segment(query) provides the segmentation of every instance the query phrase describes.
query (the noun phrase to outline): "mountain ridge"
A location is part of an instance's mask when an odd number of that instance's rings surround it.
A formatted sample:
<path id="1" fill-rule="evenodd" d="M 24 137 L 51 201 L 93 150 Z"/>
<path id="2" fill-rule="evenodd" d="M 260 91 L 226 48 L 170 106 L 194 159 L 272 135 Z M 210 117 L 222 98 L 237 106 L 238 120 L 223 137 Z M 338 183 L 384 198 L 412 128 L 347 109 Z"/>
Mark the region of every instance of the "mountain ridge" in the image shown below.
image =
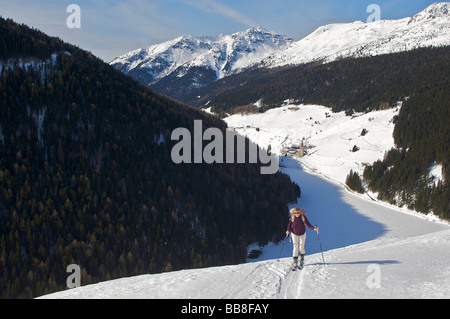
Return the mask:
<path id="1" fill-rule="evenodd" d="M 321 26 L 308 36 L 292 44 L 288 49 L 261 61 L 261 65 L 268 67 L 302 64 L 316 61 L 329 62 L 348 57 L 363 57 L 407 51 L 423 47 L 434 46 L 450 45 L 450 33 L 449 14 L 450 2 L 438 2 L 429 6 L 412 17 L 394 20 L 380 20 L 369 23 L 358 21 L 347 23 L 338 23 Z"/>
<path id="2" fill-rule="evenodd" d="M 220 79 L 227 75 L 246 67 L 250 64 L 258 61 L 280 48 L 289 45 L 293 40 L 260 27 L 256 27 L 229 35 L 222 34 L 215 36 L 197 36 L 185 35 L 169 41 L 132 51 L 113 60 L 110 64 L 144 84 L 153 84 L 159 80 L 175 72 L 177 77 L 183 77 L 191 67 L 200 67 L 213 70 L 216 74 L 216 79 Z"/>
<path id="3" fill-rule="evenodd" d="M 226 77 L 249 69 L 260 68 L 272 68 L 290 65 L 298 65 L 314 62 L 325 63 L 348 57 L 363 57 L 407 51 L 423 47 L 450 45 L 449 2 L 436 2 L 412 17 L 394 20 L 382 20 L 366 23 L 360 21 L 323 25 L 298 42 L 260 27 L 253 28 L 230 35 L 221 35 L 214 37 L 200 36 L 202 37 L 183 36 L 173 40 L 151 46 L 147 49 L 139 49 L 128 53 L 112 61 L 111 65 L 140 82 L 149 86 L 159 92 L 181 100 L 194 90 Z M 235 47 L 231 44 L 225 45 L 211 45 L 211 40 L 224 44 L 224 39 L 234 39 L 235 43 L 243 43 L 247 45 Z M 187 45 L 185 51 L 180 51 L 184 43 L 197 42 L 197 52 L 195 46 Z M 178 50 L 175 56 L 174 50 Z"/>

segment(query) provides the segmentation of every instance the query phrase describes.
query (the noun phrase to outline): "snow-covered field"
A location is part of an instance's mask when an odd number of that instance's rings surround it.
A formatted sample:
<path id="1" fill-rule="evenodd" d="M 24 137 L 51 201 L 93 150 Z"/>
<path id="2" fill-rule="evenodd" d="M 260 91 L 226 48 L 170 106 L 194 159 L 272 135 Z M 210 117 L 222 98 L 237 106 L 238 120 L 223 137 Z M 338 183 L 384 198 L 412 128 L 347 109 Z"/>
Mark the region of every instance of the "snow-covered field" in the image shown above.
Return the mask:
<path id="1" fill-rule="evenodd" d="M 302 196 L 295 205 L 305 210 L 311 223 L 319 225 L 320 238 L 323 248 L 326 265 L 323 265 L 317 233 L 307 230 L 305 269 L 293 273 L 290 269 L 293 243 L 286 239 L 282 255 L 278 261 L 283 242 L 263 247 L 260 257 L 243 264 L 173 272 L 153 275 L 144 275 L 105 282 L 47 295 L 41 298 L 158 298 L 181 299 L 322 298 L 450 298 L 450 225 L 435 218 L 377 202 L 367 195 L 356 195 L 348 191 L 343 185 L 350 168 L 361 173 L 364 165 L 383 157 L 385 151 L 393 146 L 392 132 L 393 128 L 392 119 L 398 111 L 393 109 L 348 117 L 341 113 L 334 114 L 328 109 L 321 106 L 307 105 L 294 106 L 290 105 L 268 111 L 262 114 L 244 115 L 235 115 L 226 119 L 229 126 L 264 147 L 270 144 L 274 153 L 279 153 L 285 145 L 299 144 L 304 137 L 306 144 L 312 146 L 307 156 L 300 158 L 280 157 L 280 170 L 289 175 L 302 188 Z M 351 151 L 354 145 L 360 147 L 358 152 Z M 366 134 L 361 136 L 362 129 L 366 129 Z"/>
<path id="2" fill-rule="evenodd" d="M 224 299 L 313 298 L 450 298 L 450 256 L 448 252 L 450 248 L 450 229 L 423 235 L 380 239 L 325 252 L 326 266 L 322 265 L 321 253 L 308 256 L 305 268 L 301 271 L 292 272 L 289 265 L 291 259 L 269 260 L 247 264 L 209 268 L 197 270 L 188 270 L 152 275 L 145 275 L 115 280 L 69 290 L 44 297 L 49 298 L 119 298 Z"/>

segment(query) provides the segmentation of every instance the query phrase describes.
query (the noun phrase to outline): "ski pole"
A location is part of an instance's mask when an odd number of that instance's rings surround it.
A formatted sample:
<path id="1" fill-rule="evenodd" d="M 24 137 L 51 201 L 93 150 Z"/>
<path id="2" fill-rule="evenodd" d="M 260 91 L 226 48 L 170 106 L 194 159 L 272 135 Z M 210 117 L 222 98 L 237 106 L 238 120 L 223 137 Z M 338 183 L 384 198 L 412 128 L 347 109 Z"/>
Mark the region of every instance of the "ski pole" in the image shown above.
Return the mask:
<path id="1" fill-rule="evenodd" d="M 323 262 L 324 266 L 325 265 L 324 254 L 323 256 L 323 251 L 321 243 L 319 234 L 319 230 L 317 230 L 318 239 L 319 243 L 322 256 Z M 317 228 L 317 225 L 316 226 Z"/>
<path id="2" fill-rule="evenodd" d="M 280 252 L 280 254 L 277 260 L 278 263 L 281 256 L 284 246 L 286 242 L 286 238 L 290 235 L 288 234 L 287 234 L 283 242 L 282 248 Z"/>

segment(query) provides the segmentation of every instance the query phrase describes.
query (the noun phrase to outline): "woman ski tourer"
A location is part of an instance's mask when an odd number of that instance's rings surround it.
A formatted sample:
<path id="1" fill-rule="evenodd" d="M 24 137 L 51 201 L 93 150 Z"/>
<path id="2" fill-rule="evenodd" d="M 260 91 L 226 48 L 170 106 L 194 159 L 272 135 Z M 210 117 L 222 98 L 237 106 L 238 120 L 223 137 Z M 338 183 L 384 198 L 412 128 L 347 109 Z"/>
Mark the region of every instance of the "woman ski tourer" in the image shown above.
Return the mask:
<path id="1" fill-rule="evenodd" d="M 312 230 L 316 231 L 320 228 L 312 226 L 306 216 L 306 212 L 298 207 L 295 207 L 290 210 L 291 217 L 287 228 L 286 235 L 287 237 L 291 232 L 291 237 L 294 245 L 293 250 L 293 271 L 297 268 L 303 268 L 304 262 L 305 249 L 306 231 L 306 226 Z M 300 250 L 300 265 L 298 265 L 298 254 Z"/>

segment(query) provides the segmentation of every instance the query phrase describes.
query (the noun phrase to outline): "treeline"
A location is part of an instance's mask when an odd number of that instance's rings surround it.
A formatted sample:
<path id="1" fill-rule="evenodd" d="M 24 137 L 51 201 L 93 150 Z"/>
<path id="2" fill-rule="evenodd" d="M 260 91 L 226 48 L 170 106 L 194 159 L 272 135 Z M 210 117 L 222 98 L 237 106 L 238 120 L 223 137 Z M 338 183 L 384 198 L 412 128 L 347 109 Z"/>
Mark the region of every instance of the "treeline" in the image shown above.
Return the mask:
<path id="1" fill-rule="evenodd" d="M 287 204 L 300 196 L 300 189 L 284 174 L 260 175 L 260 164 L 173 164 L 171 150 L 175 142 L 170 139 L 173 128 L 184 127 L 193 131 L 194 119 L 202 119 L 204 127 L 217 127 L 225 131 L 225 123 L 200 111 L 154 93 L 88 53 L 45 36 L 41 32 L 0 19 L 2 27 L 1 42 L 7 44 L 6 51 L 2 51 L 2 59 L 40 56 L 39 60 L 27 68 L 16 66 L 2 68 L 0 82 L 0 298 L 29 298 L 65 289 L 68 264 L 78 264 L 81 268 L 81 285 L 127 276 L 173 270 L 245 262 L 248 244 L 256 242 L 280 241 L 286 220 Z M 39 56 L 42 41 L 53 44 L 51 50 Z M 16 43 L 11 48 L 20 48 L 25 41 L 30 49 L 7 52 L 9 43 Z M 49 58 L 56 52 L 57 59 Z"/>
<path id="2" fill-rule="evenodd" d="M 384 109 L 396 105 L 397 101 L 401 101 L 422 89 L 432 86 L 445 84 L 449 77 L 450 47 L 424 48 L 400 53 L 361 58 L 348 58 L 324 64 L 318 63 L 275 69 L 259 69 L 246 72 L 225 78 L 197 91 L 182 100 L 193 105 L 203 106 L 207 101 L 214 111 L 221 114 L 225 112 L 230 113 L 236 107 L 253 103 L 261 100 L 263 106 L 262 111 L 269 108 L 280 106 L 285 99 L 292 99 L 305 104 L 318 104 L 328 106 L 334 111 L 350 110 L 361 111 Z"/>
<path id="3" fill-rule="evenodd" d="M 443 219 L 450 220 L 450 191 L 449 187 L 450 173 L 450 128 L 449 124 L 450 114 L 449 102 L 450 98 L 450 83 L 445 85 L 423 89 L 406 102 L 400 111 L 394 131 L 394 139 L 396 147 L 390 150 L 383 159 L 376 162 L 364 170 L 364 179 L 370 189 L 378 193 L 379 199 L 401 206 L 405 205 L 409 208 L 427 214 L 432 211 Z M 442 168 L 442 178 L 438 180 L 433 180 L 428 171 L 435 165 Z"/>
<path id="4" fill-rule="evenodd" d="M 358 173 L 351 170 L 349 174 L 346 179 L 346 184 L 350 189 L 359 193 L 363 194 L 365 191 L 362 185 L 362 181 Z"/>
<path id="5" fill-rule="evenodd" d="M 24 57 L 32 57 L 43 60 L 49 58 L 52 54 L 61 50 L 72 50 L 75 46 L 65 43 L 56 37 L 50 37 L 35 28 L 32 33 L 29 32 L 29 28 L 25 25 L 16 23 L 11 19 L 3 19 L 0 15 L 0 61 L 6 61 L 11 58 L 14 59 Z"/>

